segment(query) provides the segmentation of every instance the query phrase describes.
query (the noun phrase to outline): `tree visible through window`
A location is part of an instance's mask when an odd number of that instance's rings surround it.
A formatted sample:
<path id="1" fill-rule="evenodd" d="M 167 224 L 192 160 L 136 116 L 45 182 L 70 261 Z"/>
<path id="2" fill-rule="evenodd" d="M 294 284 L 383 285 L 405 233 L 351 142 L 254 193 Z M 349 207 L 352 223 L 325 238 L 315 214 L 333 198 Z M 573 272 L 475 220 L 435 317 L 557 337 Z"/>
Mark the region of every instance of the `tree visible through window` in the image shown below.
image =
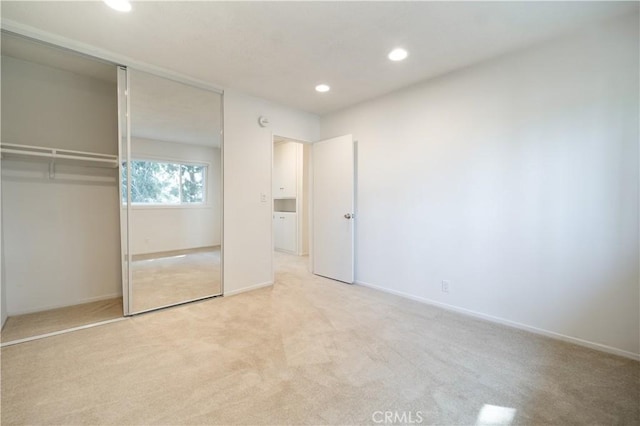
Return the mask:
<path id="1" fill-rule="evenodd" d="M 131 187 L 131 200 L 133 204 L 168 204 L 172 205 L 179 204 L 205 203 L 205 190 L 206 166 L 200 165 L 173 163 L 143 160 L 135 160 L 130 163 Z M 127 178 L 126 167 L 122 167 L 122 185 L 123 203 L 126 203 Z"/>

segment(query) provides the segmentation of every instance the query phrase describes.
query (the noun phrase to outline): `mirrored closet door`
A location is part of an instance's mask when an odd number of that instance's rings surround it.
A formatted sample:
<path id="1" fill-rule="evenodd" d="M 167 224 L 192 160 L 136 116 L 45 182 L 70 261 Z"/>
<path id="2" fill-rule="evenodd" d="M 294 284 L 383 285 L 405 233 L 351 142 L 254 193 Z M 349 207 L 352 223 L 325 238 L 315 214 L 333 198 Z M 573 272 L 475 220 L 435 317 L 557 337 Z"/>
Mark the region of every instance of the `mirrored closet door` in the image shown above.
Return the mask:
<path id="1" fill-rule="evenodd" d="M 127 242 L 123 244 L 123 258 L 129 263 L 122 268 L 129 274 L 125 286 L 127 315 L 138 313 L 222 294 L 221 267 L 221 201 L 222 185 L 221 154 L 222 98 L 221 94 L 129 68 L 127 77 L 120 80 L 121 84 L 128 83 L 128 105 L 120 105 L 128 111 L 128 132 L 122 140 L 127 144 L 120 149 L 125 160 L 121 169 L 121 197 L 123 212 L 128 224 Z"/>

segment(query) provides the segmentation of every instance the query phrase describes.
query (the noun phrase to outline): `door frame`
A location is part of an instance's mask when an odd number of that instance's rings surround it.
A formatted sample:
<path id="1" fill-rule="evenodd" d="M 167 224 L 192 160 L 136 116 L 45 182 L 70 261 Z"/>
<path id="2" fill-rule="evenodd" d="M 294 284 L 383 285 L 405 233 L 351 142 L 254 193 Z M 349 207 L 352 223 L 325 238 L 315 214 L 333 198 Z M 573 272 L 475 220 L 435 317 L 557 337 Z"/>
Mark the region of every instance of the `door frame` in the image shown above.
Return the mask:
<path id="1" fill-rule="evenodd" d="M 313 200 L 312 193 L 312 151 L 310 148 L 309 153 L 308 170 L 309 182 L 306 186 L 307 196 L 309 200 L 309 207 L 306 213 L 308 221 L 308 243 L 309 247 L 308 252 L 309 259 L 308 268 L 309 272 L 313 270 L 313 253 L 312 249 L 313 235 L 313 227 L 312 204 Z M 288 141 L 302 144 L 309 148 L 313 145 L 312 141 L 289 137 L 282 134 L 271 132 L 271 138 L 270 155 L 271 159 L 270 174 L 270 191 L 271 197 L 270 214 L 273 218 L 273 199 L 274 159 L 274 148 L 277 137 Z M 273 220 L 270 221 L 271 239 L 271 281 L 275 284 L 275 240 Z M 296 199 L 296 211 L 298 211 L 298 196 Z"/>
<path id="2" fill-rule="evenodd" d="M 309 181 L 307 187 L 308 197 L 309 201 L 307 214 L 308 220 L 308 254 L 309 258 L 307 266 L 307 270 L 313 274 L 314 268 L 314 258 L 313 247 L 314 237 L 313 214 L 313 149 L 309 149 L 308 173 Z M 282 134 L 271 132 L 270 157 L 271 157 L 270 174 L 270 187 L 271 199 L 270 216 L 273 216 L 273 189 L 274 167 L 274 146 L 276 137 L 303 144 L 311 148 L 315 142 L 289 137 Z M 352 136 L 354 155 L 354 184 L 353 205 L 355 218 L 359 217 L 358 200 L 358 163 L 359 147 L 358 140 Z M 271 248 L 271 282 L 275 284 L 275 248 L 273 219 L 270 220 Z M 357 281 L 357 241 L 358 221 L 354 220 L 353 224 L 354 228 L 353 251 L 354 279 L 355 284 Z"/>

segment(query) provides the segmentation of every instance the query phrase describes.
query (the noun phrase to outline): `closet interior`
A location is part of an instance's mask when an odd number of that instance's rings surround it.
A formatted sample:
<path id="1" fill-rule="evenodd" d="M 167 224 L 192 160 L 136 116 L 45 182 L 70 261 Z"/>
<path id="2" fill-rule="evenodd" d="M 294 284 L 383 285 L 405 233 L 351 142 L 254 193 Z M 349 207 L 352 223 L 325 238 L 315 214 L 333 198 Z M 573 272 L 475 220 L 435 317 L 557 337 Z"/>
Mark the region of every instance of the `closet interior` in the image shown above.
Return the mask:
<path id="1" fill-rule="evenodd" d="M 309 163 L 310 147 L 306 144 L 275 135 L 273 141 L 273 172 L 272 183 L 273 205 L 273 220 L 274 250 L 297 255 L 307 255 L 309 244 Z"/>
<path id="2" fill-rule="evenodd" d="M 2 33 L 2 82 L 1 162 L 2 260 L 2 343 L 116 318 L 123 317 L 120 259 L 120 229 L 118 187 L 118 127 L 116 66 L 10 34 Z"/>

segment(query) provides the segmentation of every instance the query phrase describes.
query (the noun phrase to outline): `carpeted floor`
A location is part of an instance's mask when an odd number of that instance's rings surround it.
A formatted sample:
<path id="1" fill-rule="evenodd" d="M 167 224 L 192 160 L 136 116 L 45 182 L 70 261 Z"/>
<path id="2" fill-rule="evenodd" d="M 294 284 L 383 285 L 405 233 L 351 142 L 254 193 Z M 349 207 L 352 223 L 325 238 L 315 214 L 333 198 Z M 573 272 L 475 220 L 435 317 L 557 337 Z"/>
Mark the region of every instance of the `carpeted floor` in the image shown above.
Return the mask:
<path id="1" fill-rule="evenodd" d="M 61 308 L 28 314 L 13 316 L 8 318 L 0 334 L 0 341 L 4 343 L 17 340 L 85 325 L 123 317 L 123 310 L 122 297 L 115 298 Z"/>
<path id="2" fill-rule="evenodd" d="M 276 253 L 279 269 L 275 286 L 226 298 L 218 298 L 142 315 L 119 322 L 2 349 L 2 424 L 168 424 L 374 424 L 386 419 L 407 423 L 472 425 L 485 422 L 523 424 L 640 424 L 640 363 L 466 317 L 358 286 L 352 286 L 309 275 L 304 259 Z"/>

